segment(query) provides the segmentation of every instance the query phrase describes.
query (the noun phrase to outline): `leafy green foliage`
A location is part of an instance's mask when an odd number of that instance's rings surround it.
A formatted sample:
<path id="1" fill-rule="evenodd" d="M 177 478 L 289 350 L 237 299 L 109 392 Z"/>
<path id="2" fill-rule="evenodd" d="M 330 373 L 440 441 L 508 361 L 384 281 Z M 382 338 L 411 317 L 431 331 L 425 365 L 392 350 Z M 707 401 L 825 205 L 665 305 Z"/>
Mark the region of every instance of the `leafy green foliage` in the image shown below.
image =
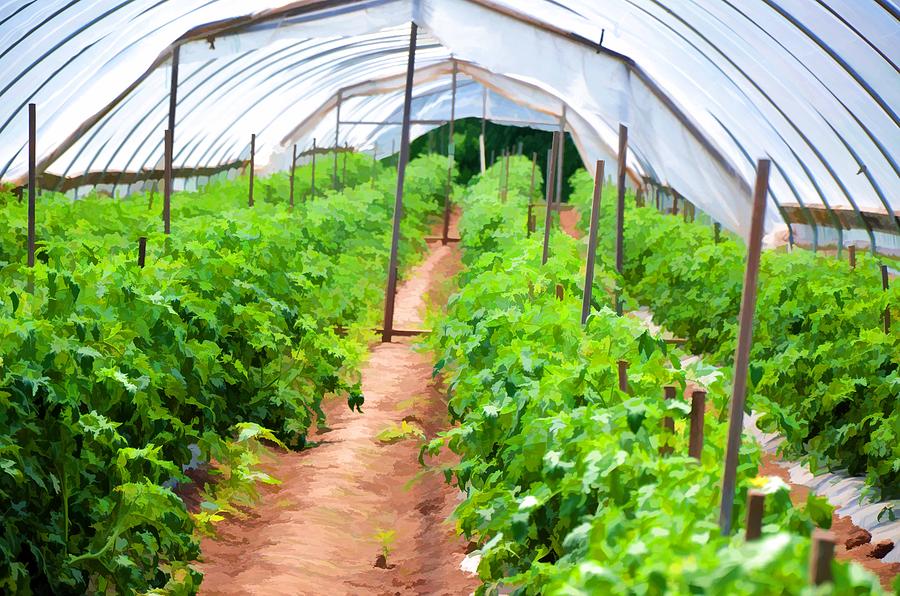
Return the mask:
<path id="1" fill-rule="evenodd" d="M 357 367 L 371 335 L 363 330 L 378 321 L 387 266 L 396 173 L 384 169 L 369 183 L 371 163 L 354 156 L 348 166 L 348 180 L 366 182 L 332 193 L 324 182 L 316 198 L 287 207 L 286 173 L 261 180 L 257 189 L 274 188 L 271 197 L 247 209 L 246 179 L 215 182 L 201 192 L 177 193 L 173 198 L 171 237 L 159 234 L 160 197 L 137 196 L 121 201 L 95 195 L 76 202 L 48 192 L 39 201 L 37 235 L 42 245 L 34 271 L 24 268 L 25 206 L 10 198 L 1 212 L 7 226 L 0 234 L 0 413 L 0 591 L 30 593 L 101 591 L 138 592 L 166 588 L 192 592 L 201 578 L 188 564 L 199 554 L 192 521 L 180 499 L 165 484 L 183 479 L 182 468 L 192 460 L 191 443 L 200 447 L 202 459 L 214 458 L 226 467 L 224 479 L 228 489 L 270 479 L 255 470 L 259 452 L 252 445 L 263 440 L 300 448 L 313 421 L 323 422 L 322 399 L 328 395 L 346 396 L 352 409 L 363 405 Z M 429 218 L 443 205 L 447 160 L 430 156 L 410 164 L 403 222 L 403 263 L 408 266 L 421 250 Z M 149 236 L 146 268 L 136 267 L 137 237 Z M 221 502 L 197 523 L 212 522 L 223 506 Z M 309 168 L 300 168 L 296 179 L 308 177 Z"/>
<path id="2" fill-rule="evenodd" d="M 900 301 L 900 284 L 883 292 L 877 262 L 868 254 L 859 255 L 856 271 L 847 264 L 799 249 L 792 252 L 766 251 L 762 258 L 750 374 L 750 406 L 760 413 L 763 430 L 779 432 L 787 438 L 784 447 L 787 456 L 804 458 L 814 469 L 845 469 L 853 475 L 866 475 L 869 483 L 888 497 L 900 496 L 900 328 L 896 324 L 889 335 L 883 332 L 882 314 L 889 303 L 895 311 Z M 733 359 L 744 267 L 745 247 L 731 238 L 716 244 L 712 228 L 661 214 L 651 207 L 635 208 L 630 197 L 625 229 L 625 285 L 630 293 L 652 309 L 655 319 L 678 336 L 688 339 L 688 348 L 695 353 L 709 353 L 717 363 L 730 367 Z M 583 171 L 573 179 L 576 203 L 587 213 L 591 178 Z M 612 229 L 609 218 L 602 229 Z"/>
<path id="3" fill-rule="evenodd" d="M 599 305 L 583 328 L 580 323 L 582 265 L 580 243 L 561 233 L 553 233 L 550 260 L 541 266 L 542 237 L 525 238 L 526 191 L 522 192 L 526 160 L 515 160 L 510 194 L 505 204 L 496 197 L 496 170 L 478 178 L 463 199 L 464 216 L 461 226 L 467 268 L 460 276 L 460 291 L 449 300 L 447 313 L 430 342 L 451 394 L 448 410 L 458 425 L 427 443 L 422 451 L 433 455 L 447 446 L 461 457 L 459 463 L 446 469 L 446 477 L 466 493 L 455 514 L 462 532 L 480 542 L 482 593 L 493 593 L 502 587 L 524 594 L 723 594 L 806 593 L 810 514 L 820 520 L 822 503 L 815 501 L 810 512 L 792 507 L 785 485 L 774 483 L 767 500 L 764 541 L 747 545 L 739 533 L 732 538 L 720 536 L 717 519 L 727 426 L 715 412 L 723 411 L 728 397 L 722 381 L 700 364 L 685 370 L 677 353 L 631 318 L 617 317 L 608 305 L 618 280 L 605 274 L 598 278 Z M 700 377 L 708 377 L 705 383 L 713 409 L 705 418 L 705 442 L 700 462 L 686 456 L 689 406 L 683 397 L 665 401 L 663 386 L 672 384 L 683 391 L 688 382 L 700 383 Z M 749 439 L 741 446 L 734 520 L 741 520 L 747 488 L 758 485 L 759 446 Z M 879 593 L 877 580 L 855 567 L 836 564 L 834 593 Z M 618 389 L 617 361 L 628 360 L 628 392 Z M 663 418 L 675 419 L 674 435 L 663 428 Z M 556 298 L 556 284 L 564 285 L 564 299 Z M 659 455 L 665 445 L 673 449 L 670 456 Z"/>

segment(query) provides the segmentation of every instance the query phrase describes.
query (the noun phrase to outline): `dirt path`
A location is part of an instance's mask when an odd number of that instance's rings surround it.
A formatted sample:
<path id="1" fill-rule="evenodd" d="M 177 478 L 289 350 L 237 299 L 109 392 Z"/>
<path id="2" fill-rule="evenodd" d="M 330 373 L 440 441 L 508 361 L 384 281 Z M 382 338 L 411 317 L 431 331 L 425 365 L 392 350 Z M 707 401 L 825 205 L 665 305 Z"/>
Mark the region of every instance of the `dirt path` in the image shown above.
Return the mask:
<path id="1" fill-rule="evenodd" d="M 266 469 L 284 483 L 266 491 L 246 519 L 225 521 L 218 526 L 218 538 L 202 541 L 204 579 L 201 594 L 251 594 L 406 595 L 471 594 L 480 582 L 458 570 L 467 544 L 445 520 L 458 501 L 458 491 L 444 483 L 443 476 L 434 472 L 420 477 L 417 437 L 388 442 L 375 438 L 386 429 L 395 429 L 403 422 L 420 427 L 429 436 L 446 427 L 447 403 L 432 383 L 432 365 L 428 356 L 414 351 L 409 340 L 375 346 L 363 371 L 364 415 L 351 413 L 342 399 L 326 404 L 330 430 L 312 437 L 320 446 L 298 453 L 280 453 Z M 421 328 L 425 293 L 443 294 L 447 280 L 460 267 L 457 247 L 437 244 L 400 288 L 396 305 L 397 326 Z M 395 532 L 384 568 L 374 566 L 383 544 L 376 534 Z"/>

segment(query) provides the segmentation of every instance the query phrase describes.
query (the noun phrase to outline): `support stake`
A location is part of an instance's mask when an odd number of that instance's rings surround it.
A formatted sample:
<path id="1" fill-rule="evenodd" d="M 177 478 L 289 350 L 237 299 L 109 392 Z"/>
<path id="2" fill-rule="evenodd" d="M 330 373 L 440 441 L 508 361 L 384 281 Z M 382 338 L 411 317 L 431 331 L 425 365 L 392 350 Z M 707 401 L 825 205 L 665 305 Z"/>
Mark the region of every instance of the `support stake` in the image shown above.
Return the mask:
<path id="1" fill-rule="evenodd" d="M 696 458 L 699 462 L 702 458 L 702 453 L 704 438 L 704 421 L 706 405 L 706 392 L 701 390 L 696 390 L 692 392 L 692 396 L 690 420 L 689 456 Z"/>
<path id="2" fill-rule="evenodd" d="M 736 349 L 733 391 L 730 403 L 728 439 L 720 507 L 720 528 L 723 535 L 729 535 L 731 530 L 738 458 L 742 435 L 750 350 L 752 345 L 753 321 L 756 306 L 757 286 L 761 253 L 769 174 L 771 162 L 767 159 L 758 160 L 746 270 L 745 273 L 739 321 L 739 335 Z"/>
<path id="3" fill-rule="evenodd" d="M 813 533 L 812 538 L 809 566 L 809 575 L 811 584 L 818 586 L 833 581 L 831 565 L 834 554 L 836 542 L 835 535 L 831 532 L 816 528 Z"/>
<path id="4" fill-rule="evenodd" d="M 448 174 L 443 217 L 442 240 L 443 246 L 448 244 L 449 227 L 451 210 L 451 196 L 453 188 L 453 174 L 455 155 L 455 145 L 454 141 L 457 83 L 458 67 L 454 60 L 453 67 L 451 89 L 451 111 L 449 125 L 448 160 Z"/>
<path id="5" fill-rule="evenodd" d="M 249 183 L 249 197 L 248 201 L 249 207 L 254 207 L 254 197 L 255 155 L 256 135 L 254 132 L 251 136 L 249 172 L 250 172 Z"/>
<path id="6" fill-rule="evenodd" d="M 297 155 L 297 145 L 294 143 L 292 151 L 292 161 L 290 175 L 289 179 L 290 183 L 289 198 L 289 203 L 292 210 L 294 206 L 295 180 L 295 175 Z"/>
<path id="7" fill-rule="evenodd" d="M 663 434 L 661 440 L 668 442 L 674 437 L 674 418 L 667 416 L 662 419 Z M 676 387 L 671 385 L 664 386 L 664 398 L 667 403 L 672 400 L 676 399 L 677 395 Z M 672 445 L 661 445 L 659 449 L 660 455 L 665 457 L 672 454 L 673 450 Z"/>
<path id="8" fill-rule="evenodd" d="M 147 237 L 139 237 L 138 265 L 141 269 L 145 267 L 146 254 Z"/>
<path id="9" fill-rule="evenodd" d="M 746 526 L 745 538 L 747 542 L 759 539 L 762 534 L 762 520 L 764 512 L 765 494 L 758 490 L 753 489 L 748 491 Z"/>
<path id="10" fill-rule="evenodd" d="M 315 177 L 316 163 L 316 157 L 317 141 L 315 137 L 313 140 L 312 158 L 311 161 L 311 185 L 310 198 L 313 199 L 315 198 L 316 190 L 316 181 Z"/>
<path id="11" fill-rule="evenodd" d="M 542 264 L 546 264 L 549 256 L 549 239 L 552 220 L 553 205 L 552 204 L 553 192 L 552 183 L 548 182 L 546 185 L 545 220 L 545 224 L 543 248 L 542 259 Z M 554 133 L 550 153 L 550 157 L 548 166 L 549 170 L 548 181 L 552 181 L 555 169 L 557 150 L 557 144 L 559 141 L 559 137 L 558 133 Z"/>
<path id="12" fill-rule="evenodd" d="M 890 304 L 887 304 L 884 313 L 884 330 L 885 334 L 889 334 L 891 325 L 891 313 Z M 889 288 L 889 280 L 888 267 L 885 265 L 881 265 L 882 286 L 884 291 L 887 292 Z"/>
<path id="13" fill-rule="evenodd" d="M 170 223 L 171 201 L 173 179 L 172 162 L 172 153 L 173 147 L 171 130 L 166 130 L 164 140 L 164 157 L 165 167 L 164 176 L 165 180 L 163 209 L 164 231 L 166 235 L 170 234 L 171 228 Z"/>
<path id="14" fill-rule="evenodd" d="M 397 283 L 398 249 L 406 165 L 409 157 L 410 141 L 410 129 L 411 107 L 416 48 L 417 26 L 414 21 L 411 25 L 403 114 L 403 120 L 401 136 L 400 156 L 398 165 L 396 198 L 395 200 L 388 281 L 386 292 L 383 335 L 381 340 L 386 343 L 391 342 L 394 315 L 395 295 Z"/>
<path id="15" fill-rule="evenodd" d="M 27 225 L 27 265 L 30 270 L 35 266 L 36 237 L 36 181 L 37 177 L 36 168 L 36 131 L 37 125 L 36 104 L 29 102 L 28 107 L 29 122 L 28 127 L 29 142 L 28 153 L 28 202 Z M 31 275 L 29 272 L 29 289 L 32 289 Z"/>
<path id="16" fill-rule="evenodd" d="M 629 365 L 628 361 L 622 360 L 618 360 L 617 363 L 618 380 L 619 390 L 627 394 L 629 390 L 628 384 L 627 371 Z"/>
<path id="17" fill-rule="evenodd" d="M 535 151 L 532 156 L 532 165 L 530 186 L 529 197 L 529 203 L 532 203 L 534 200 L 534 193 L 536 181 L 536 166 L 537 154 Z"/>
<path id="18" fill-rule="evenodd" d="M 856 269 L 856 246 L 851 244 L 848 248 L 848 252 L 849 262 L 851 269 Z"/>
<path id="19" fill-rule="evenodd" d="M 598 242 L 598 228 L 605 162 L 599 159 L 596 164 L 594 191 L 592 204 L 586 268 L 581 318 L 581 324 L 585 325 L 591 309 L 592 296 L 597 240 Z"/>
<path id="20" fill-rule="evenodd" d="M 628 137 L 628 128 L 624 125 L 620 123 L 619 128 L 618 159 L 617 187 L 616 232 L 616 250 L 615 259 L 616 270 L 620 276 L 623 272 L 624 258 L 624 243 L 623 239 L 625 198 L 626 165 Z M 617 314 L 621 315 L 623 307 L 617 290 L 616 295 L 616 308 Z"/>

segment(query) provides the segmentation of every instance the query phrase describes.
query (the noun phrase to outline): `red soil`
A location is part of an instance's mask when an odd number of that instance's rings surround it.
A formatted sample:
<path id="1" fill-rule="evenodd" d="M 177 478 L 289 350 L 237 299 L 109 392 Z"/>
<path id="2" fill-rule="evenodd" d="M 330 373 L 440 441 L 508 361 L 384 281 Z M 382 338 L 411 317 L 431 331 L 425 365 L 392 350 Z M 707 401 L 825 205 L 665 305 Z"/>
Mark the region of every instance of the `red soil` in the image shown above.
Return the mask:
<path id="1" fill-rule="evenodd" d="M 364 414 L 352 414 L 343 400 L 333 400 L 325 406 L 330 430 L 310 436 L 320 445 L 302 452 L 279 452 L 265 470 L 282 480 L 282 485 L 263 489 L 261 501 L 247 512 L 247 518 L 224 521 L 217 526 L 218 538 L 202 541 L 203 562 L 198 567 L 205 573 L 201 594 L 370 594 L 376 595 L 436 594 L 471 594 L 480 582 L 459 570 L 467 545 L 447 519 L 459 499 L 459 490 L 448 486 L 435 466 L 424 472 L 418 461 L 420 440 L 413 437 L 386 444 L 375 436 L 406 421 L 421 427 L 429 438 L 448 426 L 446 400 L 433 382 L 430 356 L 414 350 L 409 340 L 375 346 L 363 371 Z M 422 328 L 423 294 L 432 293 L 432 301 L 445 299 L 446 281 L 460 267 L 457 247 L 432 244 L 430 254 L 399 289 L 396 311 L 397 327 Z M 383 546 L 376 533 L 396 532 L 386 559 L 378 560 Z"/>

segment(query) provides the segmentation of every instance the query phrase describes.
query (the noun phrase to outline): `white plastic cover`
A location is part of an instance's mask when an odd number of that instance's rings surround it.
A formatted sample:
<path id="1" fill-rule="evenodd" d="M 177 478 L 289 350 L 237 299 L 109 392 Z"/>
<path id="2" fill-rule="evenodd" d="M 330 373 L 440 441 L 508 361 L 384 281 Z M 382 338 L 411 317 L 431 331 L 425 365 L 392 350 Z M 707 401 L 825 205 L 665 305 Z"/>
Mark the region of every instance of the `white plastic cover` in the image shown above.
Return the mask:
<path id="1" fill-rule="evenodd" d="M 308 0 L 281 7 L 285 0 L 256 0 L 252 17 L 240 19 L 248 3 L 235 0 L 80 0 L 17 0 L 0 5 L 0 178 L 20 183 L 26 173 L 27 103 L 38 103 L 38 160 L 50 173 L 77 176 L 89 171 L 132 171 L 159 166 L 168 113 L 170 44 L 190 31 L 194 41 L 182 44 L 178 95 L 175 166 L 224 165 L 247 155 L 250 132 L 258 134 L 258 163 L 282 168 L 286 149 L 320 135 L 332 143 L 338 92 L 372 81 L 373 91 L 342 101 L 342 120 L 392 119 L 401 104 L 410 19 L 420 24 L 416 119 L 447 119 L 450 58 L 460 60 L 459 116 L 481 116 L 480 83 L 490 88 L 490 119 L 558 119 L 563 105 L 584 162 L 614 158 L 618 123 L 629 126 L 629 169 L 675 189 L 730 229 L 746 234 L 755 158 L 773 159 L 768 227 L 781 222 L 778 205 L 800 205 L 896 214 L 898 200 L 898 58 L 900 54 L 900 12 L 891 0 L 759 0 L 684 0 L 664 3 L 657 0 L 573 0 L 562 3 L 550 0 Z M 390 143 L 391 127 L 351 126 L 339 140 L 363 147 Z"/>

